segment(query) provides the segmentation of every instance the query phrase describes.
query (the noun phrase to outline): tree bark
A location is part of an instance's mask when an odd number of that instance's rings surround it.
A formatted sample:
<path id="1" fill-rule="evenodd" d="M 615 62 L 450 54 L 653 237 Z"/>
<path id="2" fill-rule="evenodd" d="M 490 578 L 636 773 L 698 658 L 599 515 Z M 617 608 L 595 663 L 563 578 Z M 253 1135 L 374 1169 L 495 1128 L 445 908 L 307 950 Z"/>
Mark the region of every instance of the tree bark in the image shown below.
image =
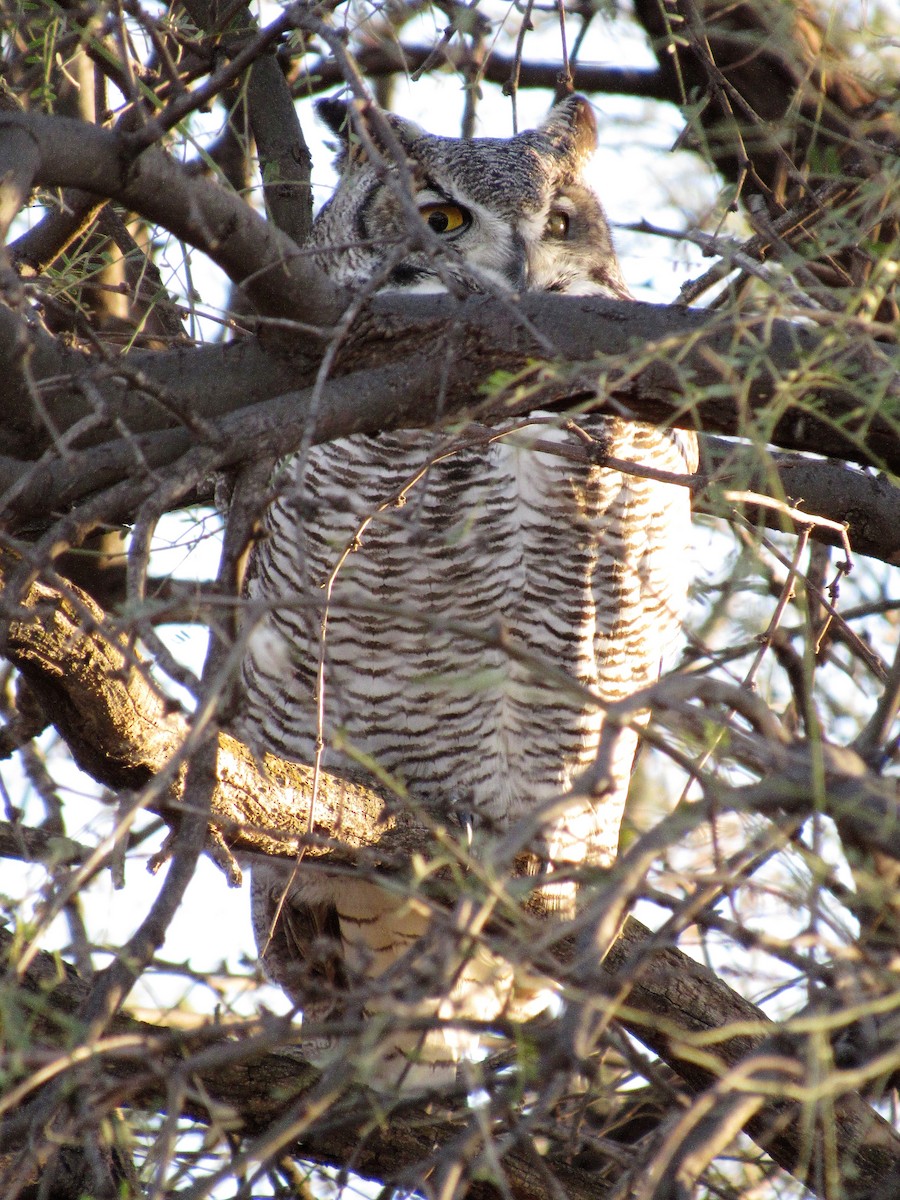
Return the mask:
<path id="1" fill-rule="evenodd" d="M 620 1021 L 676 1071 L 694 1091 L 724 1086 L 729 1103 L 740 1101 L 745 1129 L 778 1163 L 826 1198 L 832 1194 L 817 1175 L 832 1132 L 838 1148 L 842 1200 L 868 1200 L 895 1195 L 900 1183 L 900 1137 L 834 1073 L 825 1098 L 803 1089 L 815 1073 L 804 1037 L 774 1028 L 759 1010 L 672 946 L 657 945 L 648 930 L 629 919 L 602 966 L 591 966 L 585 979 Z M 82 766 L 102 782 L 117 788 L 144 789 L 150 805 L 171 822 L 177 822 L 185 767 L 179 753 L 188 726 L 152 684 L 124 634 L 108 636 L 101 610 L 74 587 L 66 595 L 37 581 L 26 595 L 27 616 L 15 610 L 6 630 L 6 654 L 22 672 Z M 367 870 L 402 871 L 414 855 L 447 846 L 438 824 L 397 806 L 389 795 L 357 781 L 323 775 L 311 813 L 312 771 L 267 755 L 261 767 L 235 739 L 220 733 L 212 818 L 233 848 L 286 855 L 323 856 Z M 317 1078 L 295 1064 L 269 1058 L 258 1068 L 241 1059 L 222 1079 L 203 1076 L 211 1096 L 237 1108 L 250 1129 L 264 1128 L 275 1115 L 265 1100 L 280 1079 L 294 1097 Z M 316 1124 L 290 1138 L 298 1154 L 345 1162 L 347 1129 L 341 1125 L 333 1153 Z M 409 1133 L 401 1121 L 397 1130 L 366 1144 L 375 1157 L 356 1159 L 356 1169 L 378 1175 Z M 541 1172 L 525 1159 L 513 1194 L 525 1200 L 540 1194 Z M 130 1102 L 157 1100 L 164 1080 L 158 1074 L 125 1091 Z M 578 1172 L 558 1163 L 571 1197 L 593 1195 Z M 6 562 L 7 601 L 23 564 Z M 411 1144 L 419 1155 L 424 1144 L 416 1135 Z M 835 1122 L 827 1136 L 822 1123 Z M 573 953 L 563 942 L 563 959 Z M 732 1093 L 731 1080 L 743 1080 Z"/>

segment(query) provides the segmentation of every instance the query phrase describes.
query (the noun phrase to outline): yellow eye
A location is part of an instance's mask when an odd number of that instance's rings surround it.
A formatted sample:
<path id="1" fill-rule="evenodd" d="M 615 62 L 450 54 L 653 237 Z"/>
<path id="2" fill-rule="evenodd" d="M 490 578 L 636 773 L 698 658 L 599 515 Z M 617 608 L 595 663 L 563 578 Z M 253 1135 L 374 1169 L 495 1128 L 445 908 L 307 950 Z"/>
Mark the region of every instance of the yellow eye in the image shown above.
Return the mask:
<path id="1" fill-rule="evenodd" d="M 570 222 L 569 215 L 565 212 L 561 210 L 552 210 L 548 217 L 545 229 L 546 236 L 559 240 L 563 240 L 567 238 L 569 231 Z"/>
<path id="2" fill-rule="evenodd" d="M 443 235 L 458 232 L 467 227 L 471 222 L 471 216 L 465 209 L 451 203 L 432 203 L 421 206 L 419 210 L 421 215 L 428 225 L 436 234 Z"/>

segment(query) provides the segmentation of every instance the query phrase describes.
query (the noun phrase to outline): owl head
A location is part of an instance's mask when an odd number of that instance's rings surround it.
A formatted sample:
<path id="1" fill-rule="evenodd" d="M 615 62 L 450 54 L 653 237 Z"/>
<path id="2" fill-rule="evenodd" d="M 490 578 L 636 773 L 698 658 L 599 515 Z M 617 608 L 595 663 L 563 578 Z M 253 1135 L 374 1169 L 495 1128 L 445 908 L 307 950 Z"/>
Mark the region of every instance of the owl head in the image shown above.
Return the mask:
<path id="1" fill-rule="evenodd" d="M 338 168 L 341 176 L 335 192 L 315 221 L 312 238 L 322 268 L 339 283 L 351 287 L 374 281 L 381 290 L 445 291 L 450 279 L 473 291 L 552 291 L 626 298 L 630 295 L 620 273 L 603 207 L 583 177 L 583 168 L 595 149 L 597 132 L 592 110 L 586 98 L 573 94 L 555 106 L 541 126 L 506 139 L 488 138 L 463 139 L 435 136 L 399 116 L 385 114 L 386 127 L 370 119 L 366 110 L 337 99 L 320 100 L 317 111 L 339 138 Z M 398 148 L 405 158 L 402 171 L 398 166 Z"/>

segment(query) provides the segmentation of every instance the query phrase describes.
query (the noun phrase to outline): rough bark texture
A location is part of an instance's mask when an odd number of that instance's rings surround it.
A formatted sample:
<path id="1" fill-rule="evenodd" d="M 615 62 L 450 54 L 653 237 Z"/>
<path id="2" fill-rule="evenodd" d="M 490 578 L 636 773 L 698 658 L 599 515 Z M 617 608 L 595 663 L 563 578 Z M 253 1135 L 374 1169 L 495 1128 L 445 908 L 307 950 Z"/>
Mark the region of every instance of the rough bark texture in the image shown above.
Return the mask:
<path id="1" fill-rule="evenodd" d="M 6 627 L 5 654 L 16 665 L 40 701 L 48 720 L 60 730 L 80 767 L 104 785 L 120 791 L 137 791 L 153 780 L 157 783 L 150 807 L 171 821 L 177 821 L 186 767 L 182 751 L 190 726 L 151 679 L 148 666 L 124 633 L 108 635 L 104 615 L 90 597 L 73 586 L 63 592 L 37 581 L 29 589 L 24 606 L 34 614 L 32 620 L 11 620 Z M 218 780 L 211 807 L 216 824 L 235 851 L 251 850 L 291 857 L 302 849 L 310 858 L 326 854 L 358 863 L 358 851 L 374 850 L 373 865 L 408 863 L 411 847 L 421 847 L 430 837 L 428 828 L 408 813 L 383 811 L 386 803 L 399 803 L 361 771 L 357 780 L 320 773 L 312 818 L 313 768 L 267 755 L 259 764 L 247 748 L 229 734 L 218 734 Z M 0 576 L 7 585 L 21 564 L 6 558 Z"/>
<path id="2" fill-rule="evenodd" d="M 328 390 L 312 437 L 323 441 L 343 434 L 433 424 L 451 336 L 454 354 L 442 401 L 446 415 L 479 411 L 472 398 L 484 393 L 486 379 L 498 378 L 498 400 L 480 405 L 495 421 L 499 411 L 511 416 L 534 403 L 563 406 L 590 400 L 591 386 L 601 381 L 597 404 L 651 419 L 731 434 L 745 432 L 746 412 L 760 415 L 773 444 L 900 469 L 891 410 L 898 388 L 896 347 L 874 342 L 834 353 L 823 336 L 787 322 L 743 316 L 723 317 L 665 306 L 593 298 L 528 295 L 513 306 L 495 298 L 431 296 L 377 298 L 336 359 L 334 379 L 355 374 L 356 404 L 341 390 L 342 405 L 328 404 Z M 302 432 L 305 413 L 301 391 L 316 377 L 317 357 L 307 349 L 285 353 L 240 343 L 226 347 L 131 355 L 127 361 L 128 387 L 114 378 L 100 388 L 117 406 L 117 416 L 135 435 L 179 427 L 178 413 L 189 411 L 192 422 L 219 417 L 251 403 L 282 396 L 295 406 L 296 432 Z M 55 389 L 47 409 L 60 433 L 93 412 L 76 385 L 92 365 L 87 357 L 40 345 L 31 361 L 35 378 L 72 374 L 70 389 Z M 499 388 L 504 371 L 540 387 L 518 403 Z M 787 375 L 797 377 L 796 391 L 785 411 L 771 421 L 770 406 Z M 19 451 L 35 457 L 48 448 L 48 430 L 32 425 Z M 78 438 L 81 446 L 107 441 L 109 426 L 99 425 Z M 743 366 L 738 395 L 722 395 L 736 364 Z M 15 324 L 9 322 L 6 345 L 10 363 L 16 355 Z M 15 437 L 18 405 L 4 419 L 5 428 Z M 182 427 L 183 441 L 172 442 L 182 453 L 191 429 Z M 166 404 L 152 404 L 154 387 L 160 390 Z M 549 360 L 542 374 L 534 364 L 542 358 Z"/>
<path id="3" fill-rule="evenodd" d="M 816 1098 L 817 1067 L 813 1039 L 777 1028 L 754 1005 L 740 997 L 710 971 L 671 946 L 656 945 L 648 929 L 630 917 L 603 965 L 610 973 L 603 990 L 624 1006 L 623 1024 L 674 1069 L 699 1094 L 738 1069 L 751 1102 L 741 1121 L 749 1135 L 783 1168 L 808 1185 L 818 1195 L 849 1200 L 888 1200 L 900 1192 L 900 1138 L 891 1125 L 853 1091 L 841 1092 L 839 1084 Z M 832 1136 L 838 1153 L 838 1170 L 831 1185 L 823 1185 L 822 1164 L 828 1162 Z M 779 1092 L 809 1089 L 806 1100 L 765 1099 L 767 1083 Z M 762 1086 L 754 1096 L 754 1081 Z"/>
<path id="4" fill-rule="evenodd" d="M 900 1137 L 866 1103 L 837 1084 L 822 1102 L 766 1098 L 766 1084 L 776 1081 L 780 1091 L 816 1078 L 807 1043 L 799 1034 L 777 1034 L 760 1011 L 674 947 L 657 944 L 645 928 L 630 918 L 601 969 L 591 969 L 592 981 L 621 1022 L 676 1071 L 696 1093 L 715 1085 L 738 1069 L 746 1081 L 739 1122 L 780 1165 L 826 1196 L 814 1174 L 829 1148 L 816 1139 L 835 1137 L 843 1200 L 887 1199 L 900 1187 Z M 168 786 L 152 804 L 167 820 L 177 822 L 184 770 L 179 753 L 188 727 L 152 685 L 124 636 L 107 635 L 99 608 L 74 588 L 67 596 L 38 582 L 32 585 L 26 601 L 33 617 L 9 622 L 5 652 L 23 673 L 83 767 L 103 782 L 121 789 L 168 777 Z M 435 828 L 405 813 L 385 817 L 384 796 L 361 784 L 323 775 L 310 822 L 311 769 L 267 757 L 262 772 L 242 745 L 220 734 L 212 814 L 232 847 L 281 854 L 330 854 L 334 859 L 396 870 L 434 844 Z M 306 1105 L 318 1112 L 317 1074 L 279 1057 L 248 1062 L 244 1046 L 233 1063 L 227 1050 L 208 1076 L 195 1062 L 211 1097 L 239 1112 L 249 1132 L 261 1130 L 283 1114 L 286 1098 L 300 1106 L 289 1111 L 300 1125 L 289 1141 L 300 1155 L 344 1163 L 348 1141 L 372 1120 L 368 1104 L 351 1103 L 347 1119 L 329 1121 L 330 1135 L 305 1116 Z M 394 1116 L 376 1137 L 369 1131 L 355 1160 L 355 1169 L 382 1178 L 386 1164 L 420 1161 L 435 1141 L 454 1136 L 455 1125 L 442 1121 L 423 1130 L 414 1115 L 408 1124 Z M 155 1103 L 163 1086 L 172 1084 L 162 1058 L 149 1074 L 136 1075 L 130 1053 L 122 1067 L 128 1075 L 122 1102 Z M 526 1200 L 541 1195 L 546 1177 L 527 1157 L 508 1166 L 513 1195 Z M 570 1197 L 597 1196 L 596 1181 L 559 1161 L 552 1166 Z M 53 1003 L 70 1004 L 79 987 L 70 970 L 52 966 L 63 992 L 49 991 Z M 120 1018 L 120 1027 L 165 1045 L 167 1037 Z M 35 968 L 46 982 L 50 960 L 38 956 Z M 7 584 L 21 565 L 8 560 L 4 572 Z M 205 1110 L 185 1101 L 185 1111 L 203 1115 Z"/>

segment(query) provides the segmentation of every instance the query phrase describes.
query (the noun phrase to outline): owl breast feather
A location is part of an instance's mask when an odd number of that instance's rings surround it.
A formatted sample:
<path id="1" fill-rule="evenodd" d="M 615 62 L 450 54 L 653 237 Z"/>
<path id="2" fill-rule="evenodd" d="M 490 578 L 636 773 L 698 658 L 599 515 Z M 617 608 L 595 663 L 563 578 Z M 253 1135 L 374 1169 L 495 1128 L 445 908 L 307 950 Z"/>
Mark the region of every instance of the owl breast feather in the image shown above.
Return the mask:
<path id="1" fill-rule="evenodd" d="M 688 491 L 530 449 L 533 437 L 571 449 L 584 444 L 570 432 L 535 424 L 511 439 L 472 444 L 434 462 L 438 436 L 426 433 L 347 438 L 315 449 L 269 514 L 270 536 L 260 544 L 250 594 L 265 601 L 270 615 L 254 636 L 245 668 L 248 724 L 263 748 L 311 762 L 321 725 L 328 766 L 348 757 L 373 761 L 415 793 L 502 826 L 567 788 L 597 752 L 604 702 L 614 701 L 653 681 L 677 630 L 684 592 L 684 530 L 689 527 Z M 567 840 L 582 838 L 589 860 L 607 863 L 614 854 L 636 736 L 626 733 L 617 754 L 617 779 L 602 805 L 583 805 L 569 816 Z M 678 436 L 605 417 L 582 422 L 609 454 L 678 471 L 687 469 Z M 598 698 L 586 703 L 585 688 Z"/>

